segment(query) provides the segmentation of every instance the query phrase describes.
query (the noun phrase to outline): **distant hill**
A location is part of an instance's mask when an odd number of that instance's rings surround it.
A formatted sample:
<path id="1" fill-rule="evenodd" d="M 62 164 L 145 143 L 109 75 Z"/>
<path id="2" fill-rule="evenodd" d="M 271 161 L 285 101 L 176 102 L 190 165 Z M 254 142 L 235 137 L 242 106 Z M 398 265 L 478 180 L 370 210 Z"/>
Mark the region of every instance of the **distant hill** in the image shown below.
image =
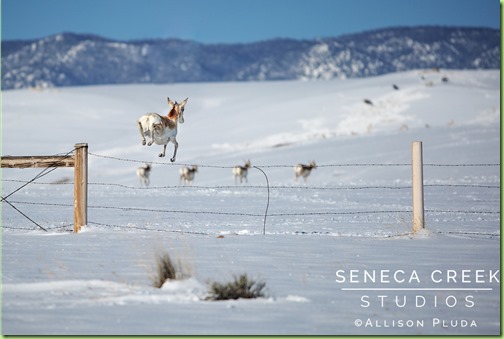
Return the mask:
<path id="1" fill-rule="evenodd" d="M 500 33 L 498 29 L 453 27 L 431 27 L 400 27 L 377 30 L 331 38 L 307 40 L 278 39 L 246 44 L 209 44 L 173 39 L 164 39 L 133 41 L 117 41 L 93 35 L 64 33 L 37 40 L 25 41 L 2 41 L 2 89 L 109 84 L 244 81 L 282 80 L 295 79 L 303 80 L 365 77 L 406 70 L 429 68 L 462 69 L 500 69 Z"/>

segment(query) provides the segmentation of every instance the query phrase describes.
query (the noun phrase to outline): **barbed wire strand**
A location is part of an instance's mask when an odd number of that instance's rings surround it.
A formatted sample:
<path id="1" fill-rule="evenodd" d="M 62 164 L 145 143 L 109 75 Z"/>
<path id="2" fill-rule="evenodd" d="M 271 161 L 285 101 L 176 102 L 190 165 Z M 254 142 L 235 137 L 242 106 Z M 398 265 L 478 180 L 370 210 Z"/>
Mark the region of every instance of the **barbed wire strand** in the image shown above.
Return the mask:
<path id="1" fill-rule="evenodd" d="M 138 163 L 148 163 L 157 165 L 176 166 L 192 166 L 196 164 L 181 163 L 156 162 L 141 160 L 117 157 L 114 156 L 104 155 L 88 152 L 89 155 L 101 158 L 120 161 Z M 325 164 L 317 165 L 317 167 L 357 167 L 361 166 L 366 167 L 390 167 L 411 166 L 411 163 L 346 163 L 342 164 Z M 500 166 L 500 164 L 483 163 L 481 164 L 428 164 L 423 164 L 424 166 L 443 167 L 477 167 L 496 166 Z M 205 168 L 211 168 L 230 169 L 236 166 L 230 166 L 202 164 L 197 164 L 198 167 Z M 265 168 L 278 168 L 293 167 L 296 165 L 273 164 L 275 165 L 259 165 L 256 167 Z"/>
<path id="2" fill-rule="evenodd" d="M 88 209 L 105 209 L 131 211 L 138 211 L 183 214 L 199 214 L 241 216 L 260 217 L 264 214 L 253 213 L 231 212 L 200 211 L 180 210 L 172 210 L 148 208 L 136 207 L 99 206 L 89 205 Z M 267 215 L 271 217 L 286 216 L 298 216 L 321 215 L 348 215 L 371 214 L 382 214 L 405 213 L 411 213 L 411 209 L 406 209 L 404 210 L 384 210 L 362 211 L 350 211 L 328 212 L 306 212 L 284 213 L 270 213 Z M 432 213 L 472 214 L 500 214 L 500 211 L 481 211 L 453 210 L 431 209 L 425 209 L 425 212 Z M 53 203 L 43 202 L 13 201 L 13 203 L 20 204 L 48 206 L 65 207 L 73 207 L 73 204 Z"/>
<path id="3" fill-rule="evenodd" d="M 498 211 L 478 211 L 474 210 L 472 211 L 452 210 L 442 210 L 430 209 L 426 209 L 423 211 L 430 213 L 443 213 L 462 214 L 499 214 L 502 212 Z"/>
<path id="4" fill-rule="evenodd" d="M 132 229 L 136 229 L 146 231 L 166 232 L 171 233 L 193 234 L 202 235 L 210 235 L 210 233 L 206 232 L 193 231 L 183 230 L 171 230 L 163 229 L 143 228 L 138 226 L 130 225 L 116 225 L 104 223 L 100 223 L 92 221 L 88 221 L 87 224 L 94 225 L 110 227 L 127 228 Z"/>
<path id="5" fill-rule="evenodd" d="M 496 233 L 480 232 L 476 232 L 458 231 L 436 231 L 436 233 L 441 234 L 446 234 L 465 235 L 476 235 L 485 236 L 496 237 L 500 237 L 500 234 Z"/>
<path id="6" fill-rule="evenodd" d="M 203 235 L 215 235 L 214 233 L 197 231 L 182 230 L 175 230 L 155 228 L 141 227 L 129 224 L 127 225 L 121 225 L 88 221 L 87 225 L 93 225 L 105 227 L 123 228 L 130 229 L 135 229 L 143 231 L 149 231 L 171 233 L 173 233 Z M 434 233 L 443 234 L 465 236 L 476 236 L 495 237 L 500 238 L 500 234 L 497 232 L 492 233 L 488 232 L 479 232 L 457 231 L 445 231 L 433 230 Z M 303 231 L 297 230 L 292 233 L 298 235 L 315 235 L 320 234 L 324 235 L 333 234 L 333 232 L 325 231 L 326 232 L 316 231 Z M 73 229 L 67 229 L 72 224 L 69 224 L 60 226 L 47 228 L 52 231 L 62 229 L 65 232 L 73 233 Z M 414 234 L 410 232 L 397 233 L 399 234 L 382 235 L 382 237 L 388 238 L 392 238 L 404 236 L 410 236 Z M 2 229 L 21 230 L 25 231 L 30 229 L 23 227 L 16 227 L 8 225 L 2 225 Z M 344 235 L 344 237 L 352 236 L 354 235 Z"/>
<path id="7" fill-rule="evenodd" d="M 262 185 L 216 185 L 212 186 L 194 185 L 177 185 L 155 186 L 148 187 L 127 185 L 123 184 L 98 182 L 89 182 L 87 186 L 103 186 L 118 187 L 127 189 L 142 190 L 178 189 L 263 189 L 267 187 Z M 378 189 L 389 189 L 393 190 L 412 189 L 411 185 L 405 186 L 321 186 L 298 186 L 276 185 L 270 185 L 270 189 L 288 189 L 311 190 L 355 190 Z M 464 184 L 424 184 L 424 187 L 449 187 L 472 188 L 479 188 L 500 189 L 500 185 Z M 74 182 L 32 182 L 32 184 L 39 185 L 74 185 Z M 15 179 L 3 179 L 2 182 L 13 182 L 26 183 L 27 181 Z"/>
<path id="8" fill-rule="evenodd" d="M 269 186 L 257 185 L 217 185 L 213 186 L 191 185 L 177 185 L 159 186 L 145 187 L 111 183 L 87 183 L 91 186 L 112 186 L 130 189 L 147 190 L 170 189 L 263 189 Z M 275 189 L 288 189 L 311 190 L 355 190 L 378 189 L 389 189 L 393 190 L 412 189 L 412 185 L 406 186 L 297 186 L 273 185 L 268 188 Z M 500 186 L 492 185 L 464 184 L 425 184 L 424 187 L 448 187 L 481 188 L 500 189 Z"/>

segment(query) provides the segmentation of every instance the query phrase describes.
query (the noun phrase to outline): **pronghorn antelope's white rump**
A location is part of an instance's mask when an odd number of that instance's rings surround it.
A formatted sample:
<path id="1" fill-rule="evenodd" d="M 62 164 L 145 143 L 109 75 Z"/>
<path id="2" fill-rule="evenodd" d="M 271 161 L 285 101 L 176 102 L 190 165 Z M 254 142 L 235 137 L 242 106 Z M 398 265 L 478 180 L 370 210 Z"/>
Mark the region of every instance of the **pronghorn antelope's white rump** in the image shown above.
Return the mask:
<path id="1" fill-rule="evenodd" d="M 311 161 L 308 165 L 303 164 L 299 164 L 295 166 L 294 171 L 295 169 L 295 181 L 297 181 L 298 177 L 302 176 L 303 177 L 305 182 L 307 181 L 307 177 L 310 175 L 312 169 L 317 168 L 315 161 Z"/>
<path id="2" fill-rule="evenodd" d="M 174 102 L 167 98 L 168 103 L 170 107 L 170 110 L 167 116 L 161 116 L 156 113 L 150 113 L 142 116 L 137 121 L 142 140 L 142 145 L 146 145 L 150 146 L 154 143 L 160 145 L 164 145 L 163 152 L 159 154 L 159 157 L 164 157 L 165 155 L 167 144 L 171 141 L 174 145 L 174 150 L 173 157 L 169 160 L 174 163 L 176 156 L 178 147 L 178 143 L 176 139 L 178 123 L 184 123 L 184 119 L 183 115 L 184 111 L 184 106 L 186 105 L 188 98 L 180 103 Z M 150 142 L 146 142 L 146 136 L 150 136 Z"/>
<path id="3" fill-rule="evenodd" d="M 139 167 L 136 171 L 136 173 L 140 181 L 141 185 L 145 186 L 149 186 L 150 181 L 149 178 L 151 167 L 149 164 L 147 164 L 144 166 Z"/>
<path id="4" fill-rule="evenodd" d="M 197 166 L 195 165 L 194 164 L 191 168 L 187 167 L 180 168 L 179 172 L 180 174 L 180 182 L 182 182 L 182 181 L 186 184 L 192 184 L 193 179 L 194 181 L 195 174 L 197 171 Z"/>
<path id="5" fill-rule="evenodd" d="M 240 183 L 242 183 L 244 179 L 246 183 L 247 182 L 248 182 L 247 178 L 248 170 L 251 166 L 250 160 L 246 160 L 244 166 L 236 166 L 232 169 L 235 179 L 235 185 L 237 182 L 239 177 Z"/>

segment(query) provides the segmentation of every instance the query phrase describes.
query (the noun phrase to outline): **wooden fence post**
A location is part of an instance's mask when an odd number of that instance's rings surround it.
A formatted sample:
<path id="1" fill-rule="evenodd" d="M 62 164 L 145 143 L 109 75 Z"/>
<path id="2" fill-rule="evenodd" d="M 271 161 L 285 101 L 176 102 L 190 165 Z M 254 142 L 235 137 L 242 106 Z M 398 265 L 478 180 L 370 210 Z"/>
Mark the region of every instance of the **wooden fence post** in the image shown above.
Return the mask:
<path id="1" fill-rule="evenodd" d="M 81 227 L 87 225 L 87 208 L 88 174 L 88 143 L 79 143 L 75 145 L 75 157 L 74 180 L 74 233 L 78 233 L 80 231 Z"/>
<path id="2" fill-rule="evenodd" d="M 412 142 L 412 194 L 413 216 L 413 232 L 416 232 L 424 228 L 424 204 L 423 181 L 423 159 L 422 142 L 418 141 Z"/>

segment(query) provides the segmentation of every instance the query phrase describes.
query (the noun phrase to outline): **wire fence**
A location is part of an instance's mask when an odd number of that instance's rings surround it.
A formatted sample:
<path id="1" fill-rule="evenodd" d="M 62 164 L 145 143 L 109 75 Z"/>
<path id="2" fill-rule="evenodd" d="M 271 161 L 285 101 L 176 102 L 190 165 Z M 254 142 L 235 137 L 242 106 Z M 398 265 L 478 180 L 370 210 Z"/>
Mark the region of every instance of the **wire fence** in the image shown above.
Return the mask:
<path id="1" fill-rule="evenodd" d="M 411 190 L 411 185 L 399 185 L 387 186 L 383 185 L 367 186 L 302 186 L 270 185 L 269 189 L 316 190 L 364 190 L 375 189 L 398 190 Z M 142 186 L 135 186 L 122 184 L 101 182 L 91 182 L 87 185 L 94 186 L 101 186 L 116 187 L 134 190 L 147 190 L 180 189 L 236 189 L 238 185 L 215 185 L 211 186 L 197 185 L 177 185 L 155 186 L 146 187 Z M 479 188 L 500 189 L 500 186 L 496 185 L 470 184 L 424 184 L 425 187 Z M 2 182 L 25 183 L 30 183 L 36 185 L 74 185 L 73 181 L 61 182 L 38 182 L 15 179 L 3 179 Z M 248 185 L 244 186 L 240 186 L 239 189 L 264 189 L 269 186 L 264 185 Z"/>
<path id="2" fill-rule="evenodd" d="M 338 164 L 322 164 L 316 166 L 321 168 L 328 167 L 405 167 L 411 167 L 411 163 L 342 163 Z M 490 163 L 468 164 L 434 164 L 424 163 L 423 166 L 432 167 L 491 167 L 500 166 L 500 164 Z M 94 157 L 120 161 L 144 164 L 145 160 L 134 159 L 103 155 L 89 152 L 89 155 Z M 262 168 L 292 168 L 294 164 L 274 164 L 264 165 L 263 164 L 256 166 Z M 205 168 L 232 169 L 235 165 L 221 165 L 199 164 L 198 167 Z M 183 163 L 153 162 L 149 161 L 150 164 L 169 166 L 191 166 L 195 164 Z"/>
<path id="3" fill-rule="evenodd" d="M 252 205 L 265 204 L 249 212 L 215 209 L 216 204 L 209 204 L 208 208 L 191 209 L 171 208 L 163 208 L 161 204 L 155 207 L 121 206 L 103 203 L 87 205 L 90 210 L 128 213 L 133 219 L 138 217 L 142 220 L 151 215 L 189 215 L 212 216 L 263 219 L 263 234 L 266 234 L 267 218 L 287 219 L 283 223 L 306 223 L 306 218 L 329 218 L 326 223 L 332 224 L 353 222 L 357 224 L 363 223 L 362 220 L 357 221 L 343 218 L 348 217 L 365 218 L 364 222 L 375 223 L 379 222 L 401 224 L 408 224 L 412 210 L 402 204 L 383 204 L 384 208 L 360 210 L 356 208 L 345 208 L 343 202 L 338 210 L 318 210 L 302 208 L 298 210 L 270 211 L 270 191 L 277 192 L 276 199 L 282 198 L 282 192 L 289 192 L 283 195 L 288 197 L 293 194 L 302 196 L 307 192 L 326 193 L 350 191 L 364 192 L 369 191 L 383 193 L 384 191 L 409 193 L 412 185 L 339 185 L 331 186 L 269 185 L 268 175 L 265 170 L 273 168 L 292 168 L 293 165 L 271 164 L 252 166 L 264 174 L 266 185 L 176 185 L 143 187 L 103 182 L 90 182 L 89 186 L 100 191 L 100 187 L 114 188 L 120 190 L 119 196 L 127 191 L 153 193 L 172 191 L 174 195 L 181 192 L 194 192 L 188 199 L 197 195 L 203 199 L 211 199 L 207 192 L 198 195 L 198 191 L 204 190 L 221 191 L 233 191 L 250 197 L 250 191 L 267 191 L 267 203 L 263 195 L 257 193 Z M 30 180 L 4 179 L 2 183 L 21 184 L 18 188 L 2 197 L 2 203 L 6 203 L 40 228 L 44 230 L 69 231 L 72 225 L 70 221 L 44 228 L 14 205 L 37 206 L 41 209 L 52 208 L 73 208 L 74 204 L 54 202 L 49 199 L 43 201 L 14 200 L 9 198 L 30 184 L 56 186 L 73 185 L 73 182 L 42 182 L 37 180 L 48 173 L 50 169 L 46 169 Z M 196 230 L 187 228 L 173 229 L 160 222 L 143 223 L 143 227 L 137 225 L 143 222 L 113 222 L 102 219 L 89 220 L 87 224 L 99 227 L 151 231 L 209 235 L 225 231 L 225 229 L 209 230 L 204 227 Z M 470 219 L 469 222 L 478 222 L 485 218 L 500 222 L 500 211 L 485 209 L 470 209 L 454 208 L 452 209 L 425 209 L 426 214 L 435 216 L 450 215 L 456 219 L 449 219 L 455 221 L 463 215 L 474 215 L 477 219 Z M 495 192 L 500 189 L 500 185 L 456 183 L 435 183 L 423 185 L 427 188 L 469 189 Z M 344 163 L 342 164 L 322 164 L 316 166 L 321 168 L 342 167 L 411 167 L 410 163 Z M 427 167 L 489 167 L 500 166 L 500 164 L 482 163 L 478 164 L 423 164 Z M 500 233 L 480 231 L 449 231 L 437 231 L 448 234 L 482 235 L 492 237 L 500 237 Z M 123 158 L 97 154 L 89 152 L 89 156 L 116 161 L 144 164 L 144 160 Z M 291 234 L 335 234 L 332 230 L 312 230 L 295 229 Z M 198 168 L 230 169 L 235 166 L 228 166 L 205 164 L 197 164 Z M 195 164 L 157 162 L 149 162 L 152 164 L 166 166 L 191 166 Z M 26 227 L 20 227 L 3 223 L 2 227 L 6 229 L 26 229 Z M 369 216 L 376 216 L 370 222 Z M 73 150 L 63 155 L 68 156 Z M 304 218 L 291 220 L 287 218 Z M 106 194 L 102 189 L 100 194 Z M 246 226 L 251 224 L 241 222 Z M 184 219 L 177 219 L 183 223 Z"/>

